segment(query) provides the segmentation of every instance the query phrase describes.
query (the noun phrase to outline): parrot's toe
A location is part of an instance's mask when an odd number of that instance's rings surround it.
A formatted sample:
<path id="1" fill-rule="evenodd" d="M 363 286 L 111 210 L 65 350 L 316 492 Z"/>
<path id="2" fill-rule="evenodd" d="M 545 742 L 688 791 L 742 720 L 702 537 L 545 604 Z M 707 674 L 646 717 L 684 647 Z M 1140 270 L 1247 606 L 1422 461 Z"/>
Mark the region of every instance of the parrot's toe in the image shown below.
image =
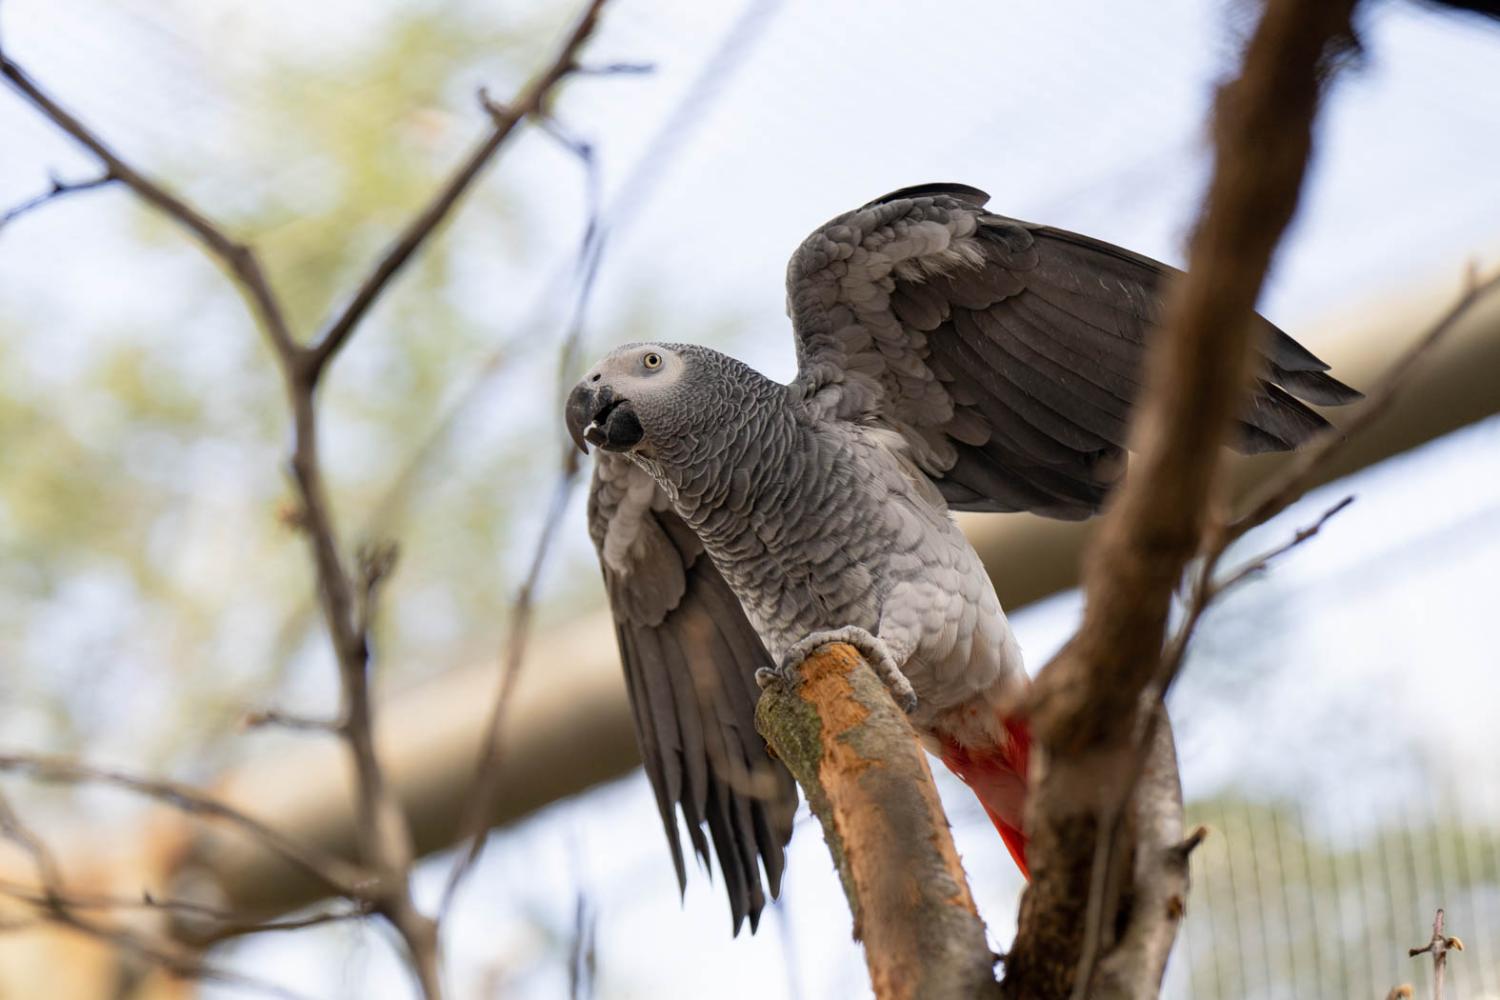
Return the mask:
<path id="1" fill-rule="evenodd" d="M 866 660 L 887 687 L 898 705 L 907 713 L 914 711 L 918 703 L 916 693 L 885 642 L 865 629 L 854 625 L 838 629 L 815 632 L 794 644 L 783 658 L 781 666 L 778 670 L 763 668 L 757 672 L 756 678 L 763 688 L 771 681 L 760 679 L 763 673 L 794 686 L 800 678 L 800 667 L 807 658 L 823 647 L 838 643 L 853 646 Z"/>
<path id="2" fill-rule="evenodd" d="M 783 668 L 761 667 L 755 671 L 754 678 L 759 688 L 763 691 L 774 684 L 781 683 L 789 685 L 795 683 L 797 678 L 795 674 L 789 675 Z"/>

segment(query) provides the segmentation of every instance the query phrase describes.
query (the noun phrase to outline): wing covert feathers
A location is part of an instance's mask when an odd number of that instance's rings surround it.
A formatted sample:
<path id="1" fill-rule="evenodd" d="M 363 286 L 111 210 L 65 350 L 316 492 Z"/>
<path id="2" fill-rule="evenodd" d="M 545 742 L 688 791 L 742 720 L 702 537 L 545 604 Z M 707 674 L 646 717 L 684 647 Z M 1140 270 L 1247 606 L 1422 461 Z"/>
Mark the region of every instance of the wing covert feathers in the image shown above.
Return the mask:
<path id="1" fill-rule="evenodd" d="M 1087 236 L 987 213 L 985 193 L 959 184 L 938 184 L 902 189 L 830 222 L 803 242 L 788 267 L 788 304 L 797 340 L 802 398 L 826 417 L 885 423 L 904 435 L 917 461 L 955 509 L 1027 511 L 1074 520 L 1094 514 L 1124 467 L 1129 413 L 1140 388 L 1145 340 L 1160 318 L 1164 285 L 1177 271 L 1143 256 Z M 1328 365 L 1260 316 L 1263 368 L 1238 424 L 1235 448 L 1248 453 L 1296 448 L 1329 425 L 1308 403 L 1335 407 L 1362 397 L 1327 373 Z"/>

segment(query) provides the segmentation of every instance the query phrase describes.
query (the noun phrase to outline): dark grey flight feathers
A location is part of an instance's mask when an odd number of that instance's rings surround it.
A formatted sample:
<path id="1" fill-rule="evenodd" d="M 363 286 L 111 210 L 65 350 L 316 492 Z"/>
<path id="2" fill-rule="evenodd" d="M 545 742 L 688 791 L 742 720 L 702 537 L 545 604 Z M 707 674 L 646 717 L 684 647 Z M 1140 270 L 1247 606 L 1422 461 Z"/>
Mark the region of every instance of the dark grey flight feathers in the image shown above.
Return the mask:
<path id="1" fill-rule="evenodd" d="M 988 194 L 956 183 L 902 189 L 863 207 L 899 218 L 910 199 L 928 197 L 970 210 L 978 223 L 974 244 L 984 256 L 976 266 L 952 270 L 917 283 L 898 281 L 889 298 L 892 312 L 953 404 L 953 418 L 938 426 L 957 450 L 957 459 L 936 482 L 953 510 L 1030 512 L 1071 521 L 1093 516 L 1122 469 L 1129 410 L 1140 388 L 1144 341 L 1161 317 L 1163 284 L 1181 272 L 1131 251 L 1071 232 L 983 212 Z M 1358 392 L 1326 374 L 1329 366 L 1258 314 L 1265 369 L 1238 422 L 1236 450 L 1246 453 L 1289 450 L 1329 425 L 1301 401 L 1332 407 L 1362 398 Z M 809 353 L 799 340 L 799 359 Z"/>
<path id="2" fill-rule="evenodd" d="M 680 884 L 687 877 L 676 812 L 681 810 L 693 851 L 707 868 L 711 841 L 738 929 L 747 916 L 753 929 L 767 898 L 778 891 L 798 793 L 755 730 L 756 670 L 783 658 L 793 637 L 868 617 L 869 630 L 896 644 L 891 608 L 880 610 L 894 572 L 911 581 L 972 578 L 960 550 L 917 569 L 893 564 L 883 548 L 849 564 L 872 572 L 866 593 L 819 592 L 822 579 L 796 577 L 822 615 L 799 615 L 777 605 L 789 590 L 768 567 L 780 559 L 767 534 L 811 551 L 838 538 L 839 524 L 808 529 L 835 497 L 858 497 L 860 466 L 844 485 L 817 482 L 821 467 L 874 453 L 907 532 L 927 532 L 914 554 L 954 542 L 918 506 L 976 511 L 1030 511 L 1053 518 L 1082 519 L 1095 514 L 1124 470 L 1129 412 L 1141 385 L 1144 344 L 1161 317 L 1163 285 L 1178 272 L 1148 258 L 1088 237 L 991 213 L 984 193 L 961 184 L 934 184 L 897 191 L 833 220 L 810 236 L 791 258 L 786 285 L 800 375 L 782 387 L 707 349 L 660 345 L 687 373 L 656 401 L 646 396 L 647 374 L 600 375 L 665 362 L 652 354 L 602 362 L 570 396 L 568 422 L 576 441 L 601 445 L 589 507 L 590 532 L 600 551 L 640 745 Z M 1336 407 L 1361 395 L 1327 374 L 1328 365 L 1259 316 L 1261 370 L 1236 427 L 1235 449 L 1249 453 L 1293 449 L 1329 426 L 1307 403 Z M 939 658 L 919 645 L 902 657 L 922 699 L 913 724 L 941 735 L 942 723 L 920 713 L 995 689 L 1020 659 L 952 666 L 950 691 L 920 672 Z M 813 443 L 812 451 L 779 457 L 778 471 L 712 468 L 707 459 L 738 460 L 735 434 Z M 653 424 L 676 397 L 695 423 L 680 434 L 705 454 L 693 454 Z M 784 495 L 797 505 L 755 523 L 759 537 L 733 535 L 734 519 L 762 518 Z M 912 604 L 909 620 L 941 619 L 944 609 Z"/>

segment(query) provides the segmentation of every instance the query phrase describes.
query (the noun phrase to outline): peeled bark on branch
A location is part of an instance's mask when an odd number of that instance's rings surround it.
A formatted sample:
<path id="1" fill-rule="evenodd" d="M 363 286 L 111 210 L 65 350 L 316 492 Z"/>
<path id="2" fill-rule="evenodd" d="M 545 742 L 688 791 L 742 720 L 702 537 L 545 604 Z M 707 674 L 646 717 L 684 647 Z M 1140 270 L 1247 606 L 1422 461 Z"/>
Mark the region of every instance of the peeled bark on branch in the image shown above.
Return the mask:
<path id="1" fill-rule="evenodd" d="M 775 684 L 762 695 L 757 710 L 757 727 L 792 772 L 821 823 L 853 913 L 855 937 L 863 942 L 874 993 L 881 1000 L 962 1000 L 999 995 L 993 972 L 994 962 L 922 749 L 911 726 L 873 671 L 852 647 L 836 643 L 817 652 L 801 666 L 801 683 L 791 690 Z"/>

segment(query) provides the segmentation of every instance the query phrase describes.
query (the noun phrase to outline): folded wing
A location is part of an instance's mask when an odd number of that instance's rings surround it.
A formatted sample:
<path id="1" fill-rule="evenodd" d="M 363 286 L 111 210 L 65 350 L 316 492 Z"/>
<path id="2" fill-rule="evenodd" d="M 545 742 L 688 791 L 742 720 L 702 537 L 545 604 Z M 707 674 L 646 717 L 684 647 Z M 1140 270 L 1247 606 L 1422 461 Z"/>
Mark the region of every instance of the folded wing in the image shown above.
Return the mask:
<path id="1" fill-rule="evenodd" d="M 589 526 L 603 567 L 642 758 L 665 827 L 679 883 L 685 887 L 686 873 L 676 814 L 682 812 L 693 849 L 707 867 L 711 840 L 729 898 L 736 933 L 747 916 L 753 931 L 768 897 L 778 893 L 798 793 L 784 766 L 770 758 L 754 724 L 757 667 L 773 665 L 736 598 L 705 553 L 696 535 L 671 509 L 650 477 L 623 456 L 599 451 L 589 502 Z"/>

